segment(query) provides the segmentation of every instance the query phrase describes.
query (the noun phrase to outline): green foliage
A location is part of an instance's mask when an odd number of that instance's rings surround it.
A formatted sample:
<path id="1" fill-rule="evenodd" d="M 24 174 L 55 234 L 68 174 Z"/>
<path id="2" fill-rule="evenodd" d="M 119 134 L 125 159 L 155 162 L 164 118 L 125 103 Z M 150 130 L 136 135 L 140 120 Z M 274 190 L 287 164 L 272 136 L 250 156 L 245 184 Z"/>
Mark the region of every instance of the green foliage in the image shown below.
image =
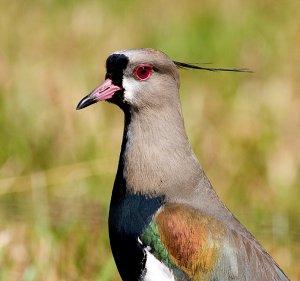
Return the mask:
<path id="1" fill-rule="evenodd" d="M 63 1 L 0 1 L 0 135 L 0 280 L 60 280 L 120 280 L 110 252 L 107 225 L 109 201 L 119 154 L 123 123 L 122 112 L 108 104 L 98 104 L 79 112 L 74 110 L 79 100 L 104 79 L 104 60 L 114 50 L 135 47 L 151 47 L 160 49 L 178 61 L 207 63 L 222 67 L 246 67 L 253 70 L 255 74 L 219 73 L 181 70 L 181 97 L 186 126 L 193 147 L 212 183 L 226 204 L 263 244 L 292 280 L 300 280 L 300 219 L 299 190 L 300 178 L 300 152 L 299 43 L 299 3 L 293 0 L 263 1 L 171 1 L 77 1 L 73 0 Z"/>

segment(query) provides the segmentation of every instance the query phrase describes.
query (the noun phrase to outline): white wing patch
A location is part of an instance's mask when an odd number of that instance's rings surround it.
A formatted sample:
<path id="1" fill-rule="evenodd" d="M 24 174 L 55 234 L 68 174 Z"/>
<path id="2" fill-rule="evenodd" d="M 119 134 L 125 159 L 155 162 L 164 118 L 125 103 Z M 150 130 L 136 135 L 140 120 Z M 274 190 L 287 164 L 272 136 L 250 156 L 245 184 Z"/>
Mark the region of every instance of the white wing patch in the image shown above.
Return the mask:
<path id="1" fill-rule="evenodd" d="M 145 249 L 146 253 L 146 263 L 145 267 L 146 273 L 144 277 L 143 281 L 175 281 L 174 275 L 173 274 L 167 266 L 162 263 L 157 259 L 156 259 L 154 255 L 150 253 L 148 249 L 147 248 Z"/>

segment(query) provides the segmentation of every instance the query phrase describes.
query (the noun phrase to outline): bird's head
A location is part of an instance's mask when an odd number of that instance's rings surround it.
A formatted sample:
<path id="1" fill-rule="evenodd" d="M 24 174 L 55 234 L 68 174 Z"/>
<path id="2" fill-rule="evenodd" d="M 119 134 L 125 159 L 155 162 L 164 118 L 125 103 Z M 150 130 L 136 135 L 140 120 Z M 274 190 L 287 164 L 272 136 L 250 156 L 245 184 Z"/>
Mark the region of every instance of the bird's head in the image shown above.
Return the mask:
<path id="1" fill-rule="evenodd" d="M 151 49 L 131 49 L 113 53 L 107 58 L 106 65 L 106 71 L 105 81 L 79 102 L 77 109 L 81 109 L 102 100 L 114 103 L 123 108 L 131 107 L 138 110 L 147 107 L 158 107 L 169 102 L 178 94 L 179 82 L 179 77 L 176 64 L 166 55 L 159 51 Z"/>

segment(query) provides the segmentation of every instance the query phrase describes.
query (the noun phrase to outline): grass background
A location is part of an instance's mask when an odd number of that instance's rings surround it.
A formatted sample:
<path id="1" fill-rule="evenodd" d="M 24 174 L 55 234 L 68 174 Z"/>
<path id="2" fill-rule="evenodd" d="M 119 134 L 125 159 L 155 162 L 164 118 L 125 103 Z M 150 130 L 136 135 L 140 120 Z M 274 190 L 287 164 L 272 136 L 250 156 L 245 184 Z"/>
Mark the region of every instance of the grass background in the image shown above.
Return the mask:
<path id="1" fill-rule="evenodd" d="M 300 32 L 299 1 L 293 0 L 218 1 L 214 0 L 187 1 L 107 1 L 43 0 L 5 1 L 0 2 L 0 230 L 0 280 L 44 281 L 79 280 L 120 280 L 110 252 L 107 225 L 108 210 L 111 190 L 117 165 L 123 122 L 122 112 L 114 106 L 102 103 L 79 112 L 74 111 L 78 101 L 104 79 L 104 63 L 107 56 L 115 50 L 136 47 L 153 47 L 165 52 L 175 60 L 190 62 L 212 62 L 219 67 L 246 67 L 253 70 L 255 74 L 213 73 L 181 69 L 181 97 L 186 126 L 193 148 L 220 197 L 257 238 L 293 280 L 300 280 L 300 94 L 300 67 L 299 36 Z"/>

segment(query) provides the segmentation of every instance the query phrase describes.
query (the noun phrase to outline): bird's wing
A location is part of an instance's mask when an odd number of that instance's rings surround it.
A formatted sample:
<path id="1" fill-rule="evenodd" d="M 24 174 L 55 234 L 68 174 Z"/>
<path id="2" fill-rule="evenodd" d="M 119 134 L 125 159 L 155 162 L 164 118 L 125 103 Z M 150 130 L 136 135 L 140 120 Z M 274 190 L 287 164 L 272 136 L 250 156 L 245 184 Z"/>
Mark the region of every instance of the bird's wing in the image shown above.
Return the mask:
<path id="1" fill-rule="evenodd" d="M 142 242 L 155 257 L 162 262 L 172 270 L 177 280 L 189 280 L 198 281 L 202 280 L 225 281 L 249 280 L 266 281 L 289 280 L 278 267 L 271 257 L 266 253 L 254 239 L 252 240 L 235 231 L 230 229 L 218 220 L 209 215 L 198 210 L 182 204 L 167 204 L 159 210 L 143 233 L 140 238 Z"/>

